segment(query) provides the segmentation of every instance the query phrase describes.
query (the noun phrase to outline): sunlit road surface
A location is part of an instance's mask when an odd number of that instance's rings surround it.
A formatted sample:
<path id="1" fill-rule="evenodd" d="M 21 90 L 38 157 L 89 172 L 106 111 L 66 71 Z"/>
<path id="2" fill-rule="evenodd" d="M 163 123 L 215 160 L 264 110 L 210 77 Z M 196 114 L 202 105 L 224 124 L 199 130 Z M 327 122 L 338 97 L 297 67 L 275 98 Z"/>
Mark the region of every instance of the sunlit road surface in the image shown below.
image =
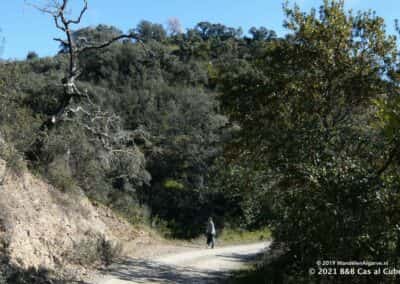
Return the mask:
<path id="1" fill-rule="evenodd" d="M 270 242 L 259 242 L 261 243 L 232 246 L 212 249 L 201 249 L 162 256 L 152 260 L 128 259 L 111 267 L 106 278 L 96 283 L 103 284 L 145 283 L 179 283 L 183 284 L 198 283 L 218 283 L 223 279 L 229 276 L 232 271 L 243 268 L 247 264 L 251 263 L 257 256 L 269 247 Z"/>

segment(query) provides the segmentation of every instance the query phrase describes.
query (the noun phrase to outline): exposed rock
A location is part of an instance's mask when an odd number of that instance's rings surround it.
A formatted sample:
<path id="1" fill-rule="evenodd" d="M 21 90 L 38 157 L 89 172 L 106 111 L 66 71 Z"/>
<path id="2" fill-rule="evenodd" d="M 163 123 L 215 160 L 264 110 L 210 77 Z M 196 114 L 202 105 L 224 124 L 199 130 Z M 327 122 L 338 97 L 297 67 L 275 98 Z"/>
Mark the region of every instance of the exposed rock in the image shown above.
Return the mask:
<path id="1" fill-rule="evenodd" d="M 27 172 L 16 175 L 6 169 L 6 163 L 0 159 L 0 176 L 3 181 L 0 187 L 0 239 L 7 239 L 8 251 L 13 263 L 24 268 L 33 267 L 43 267 L 51 269 L 55 269 L 68 264 L 67 254 L 73 249 L 74 245 L 85 239 L 92 238 L 96 235 L 101 234 L 109 240 L 133 240 L 139 235 L 128 223 L 117 216 L 109 209 L 101 205 L 94 206 L 83 193 L 63 193 Z"/>

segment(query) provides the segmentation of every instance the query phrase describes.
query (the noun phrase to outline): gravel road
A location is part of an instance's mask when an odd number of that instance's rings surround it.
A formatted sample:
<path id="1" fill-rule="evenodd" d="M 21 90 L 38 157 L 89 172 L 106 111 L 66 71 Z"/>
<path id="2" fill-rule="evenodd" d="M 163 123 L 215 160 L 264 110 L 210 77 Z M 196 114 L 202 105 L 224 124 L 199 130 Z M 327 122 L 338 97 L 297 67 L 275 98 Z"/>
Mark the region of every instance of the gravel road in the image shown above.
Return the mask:
<path id="1" fill-rule="evenodd" d="M 233 246 L 211 249 L 199 249 L 173 254 L 158 257 L 152 260 L 138 259 L 126 259 L 112 266 L 107 272 L 105 278 L 94 283 L 101 284 L 116 284 L 139 283 L 174 283 L 181 284 L 220 283 L 222 279 L 226 278 L 234 270 L 242 268 L 259 254 L 269 247 L 270 242 L 263 242 L 259 243 Z"/>

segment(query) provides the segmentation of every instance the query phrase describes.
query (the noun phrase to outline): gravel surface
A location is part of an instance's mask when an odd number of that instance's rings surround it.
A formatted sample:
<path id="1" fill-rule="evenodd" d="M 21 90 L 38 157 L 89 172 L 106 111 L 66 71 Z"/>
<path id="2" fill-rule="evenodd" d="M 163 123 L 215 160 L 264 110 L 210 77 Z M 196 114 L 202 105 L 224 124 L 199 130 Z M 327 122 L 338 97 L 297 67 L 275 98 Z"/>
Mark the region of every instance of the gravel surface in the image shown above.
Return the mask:
<path id="1" fill-rule="evenodd" d="M 152 258 L 152 260 L 144 258 L 128 258 L 111 266 L 108 270 L 104 272 L 105 276 L 101 279 L 97 279 L 94 283 L 99 284 L 149 283 L 175 283 L 179 284 L 214 283 L 220 283 L 222 279 L 228 277 L 233 270 L 241 269 L 247 264 L 255 259 L 256 256 L 266 250 L 269 246 L 271 242 L 263 242 L 259 243 L 231 246 L 212 249 L 203 248 L 187 250 L 187 248 L 183 248 L 183 253 L 180 248 L 176 248 L 174 253 L 169 253 L 165 255 Z"/>

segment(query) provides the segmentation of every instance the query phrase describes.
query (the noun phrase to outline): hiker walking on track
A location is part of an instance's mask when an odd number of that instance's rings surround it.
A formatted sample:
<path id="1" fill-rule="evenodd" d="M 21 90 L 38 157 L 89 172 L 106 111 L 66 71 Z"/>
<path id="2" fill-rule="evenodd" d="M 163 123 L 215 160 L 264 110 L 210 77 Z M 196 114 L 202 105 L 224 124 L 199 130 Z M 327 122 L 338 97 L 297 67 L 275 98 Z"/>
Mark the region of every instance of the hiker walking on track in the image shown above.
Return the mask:
<path id="1" fill-rule="evenodd" d="M 213 248 L 214 248 L 215 242 L 215 238 L 216 232 L 214 223 L 212 217 L 209 217 L 207 225 L 206 233 L 207 239 L 207 246 Z"/>

